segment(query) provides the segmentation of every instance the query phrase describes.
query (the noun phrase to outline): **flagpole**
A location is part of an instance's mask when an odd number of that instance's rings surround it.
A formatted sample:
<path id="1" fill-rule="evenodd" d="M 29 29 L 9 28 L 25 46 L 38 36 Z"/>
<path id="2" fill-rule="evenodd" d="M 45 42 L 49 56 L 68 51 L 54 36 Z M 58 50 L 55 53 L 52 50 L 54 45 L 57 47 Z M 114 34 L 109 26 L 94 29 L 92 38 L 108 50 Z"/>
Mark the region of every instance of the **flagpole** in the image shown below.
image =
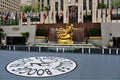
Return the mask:
<path id="1" fill-rule="evenodd" d="M 96 22 L 98 22 L 98 5 L 96 8 Z"/>
<path id="2" fill-rule="evenodd" d="M 0 27 L 1 29 L 2 17 L 2 12 L 1 10 L 0 18 Z M 2 8 L 0 8 L 1 9 L 2 11 Z"/>
<path id="3" fill-rule="evenodd" d="M 105 22 L 107 22 L 107 5 L 106 3 L 105 15 Z"/>
<path id="4" fill-rule="evenodd" d="M 101 17 L 103 23 L 103 9 L 101 9 Z"/>
<path id="5" fill-rule="evenodd" d="M 116 18 L 117 20 L 116 21 L 118 22 L 118 0 L 116 0 Z"/>
<path id="6" fill-rule="evenodd" d="M 108 4 L 108 0 L 107 0 L 106 9 L 105 21 L 106 22 L 107 22 L 107 18 L 108 14 L 107 13 L 107 9 L 109 8 Z"/>
<path id="7" fill-rule="evenodd" d="M 106 23 L 107 21 L 107 8 L 106 10 L 105 21 Z"/>
<path id="8" fill-rule="evenodd" d="M 116 7 L 116 17 L 115 15 L 116 19 L 116 23 L 117 21 L 117 0 L 115 1 Z"/>
<path id="9" fill-rule="evenodd" d="M 82 23 L 82 7 L 80 7 L 80 23 Z"/>
<path id="10" fill-rule="evenodd" d="M 55 11 L 53 9 L 53 24 L 55 20 L 54 21 Z"/>
<path id="11" fill-rule="evenodd" d="M 103 24 L 103 7 L 102 5 L 101 14 L 102 22 Z M 102 4 L 104 4 L 104 1 L 102 0 Z"/>
<path id="12" fill-rule="evenodd" d="M 111 21 L 112 23 L 112 4 L 113 0 L 111 0 L 110 11 L 110 15 Z"/>
<path id="13" fill-rule="evenodd" d="M 3 11 L 2 10 L 4 9 L 0 8 L 1 9 L 0 20 L 0 29 L 2 25 L 2 22 L 3 18 L 2 20 L 3 15 Z"/>
<path id="14" fill-rule="evenodd" d="M 54 12 L 54 9 L 52 9 L 52 16 L 51 16 L 54 24 L 54 14 L 53 16 Z"/>

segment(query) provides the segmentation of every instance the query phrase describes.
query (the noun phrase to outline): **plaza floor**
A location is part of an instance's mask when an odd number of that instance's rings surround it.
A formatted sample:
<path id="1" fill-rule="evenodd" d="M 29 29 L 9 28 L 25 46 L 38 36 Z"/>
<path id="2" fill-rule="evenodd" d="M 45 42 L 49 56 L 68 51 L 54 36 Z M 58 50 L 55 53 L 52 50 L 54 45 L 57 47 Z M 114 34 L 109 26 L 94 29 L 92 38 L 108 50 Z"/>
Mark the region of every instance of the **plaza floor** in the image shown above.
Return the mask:
<path id="1" fill-rule="evenodd" d="M 120 80 L 120 56 L 118 55 L 104 55 L 100 54 L 102 55 L 96 54 L 88 54 L 72 53 L 61 53 L 51 52 L 53 53 L 49 52 L 50 53 L 44 52 L 29 52 L 13 51 L 0 51 L 0 80 Z M 36 56 L 50 56 L 61 57 L 73 60 L 74 61 L 77 63 L 77 67 L 72 71 L 68 73 L 60 75 L 50 77 L 42 78 L 35 78 L 34 76 L 34 78 L 18 76 L 13 74 L 9 73 L 6 69 L 7 64 L 11 62 L 22 58 L 30 57 L 34 57 Z"/>

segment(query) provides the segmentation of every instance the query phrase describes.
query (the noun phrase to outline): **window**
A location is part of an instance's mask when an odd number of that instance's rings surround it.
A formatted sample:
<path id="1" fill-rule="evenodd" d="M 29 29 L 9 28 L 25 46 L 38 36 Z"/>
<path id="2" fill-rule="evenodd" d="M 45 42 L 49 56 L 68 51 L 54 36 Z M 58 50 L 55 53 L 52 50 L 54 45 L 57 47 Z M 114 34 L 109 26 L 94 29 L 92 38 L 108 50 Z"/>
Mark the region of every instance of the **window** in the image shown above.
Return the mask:
<path id="1" fill-rule="evenodd" d="M 92 7 L 92 0 L 89 0 L 89 8 L 91 11 Z"/>
<path id="2" fill-rule="evenodd" d="M 63 5 L 64 7 L 63 3 L 64 4 L 63 1 L 64 0 L 61 0 L 61 9 L 63 12 Z"/>
<path id="3" fill-rule="evenodd" d="M 83 0 L 83 9 L 86 10 L 86 0 Z"/>
<path id="4" fill-rule="evenodd" d="M 109 8 L 109 0 L 107 0 L 107 8 Z"/>
<path id="5" fill-rule="evenodd" d="M 55 2 L 55 11 L 58 12 L 58 2 Z"/>
<path id="6" fill-rule="evenodd" d="M 71 0 L 68 0 L 68 3 L 71 3 Z"/>
<path id="7" fill-rule="evenodd" d="M 42 4 L 41 8 L 42 6 L 42 12 L 44 8 L 44 0 L 42 0 Z"/>
<path id="8" fill-rule="evenodd" d="M 78 0 L 75 0 L 76 3 L 78 3 Z"/>
<path id="9" fill-rule="evenodd" d="M 101 0 L 101 3 L 104 3 L 104 0 Z"/>
<path id="10" fill-rule="evenodd" d="M 47 5 L 50 5 L 50 0 L 47 0 Z"/>
<path id="11" fill-rule="evenodd" d="M 98 3 L 100 3 L 100 0 L 98 0 Z"/>

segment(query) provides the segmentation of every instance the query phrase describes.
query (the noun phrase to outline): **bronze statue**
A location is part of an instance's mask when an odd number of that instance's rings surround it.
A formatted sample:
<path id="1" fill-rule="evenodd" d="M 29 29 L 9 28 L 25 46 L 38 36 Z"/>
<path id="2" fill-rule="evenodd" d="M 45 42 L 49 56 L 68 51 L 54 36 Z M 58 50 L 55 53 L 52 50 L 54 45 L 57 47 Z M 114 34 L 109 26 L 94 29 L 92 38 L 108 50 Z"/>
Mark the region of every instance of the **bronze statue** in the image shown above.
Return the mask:
<path id="1" fill-rule="evenodd" d="M 74 24 L 69 25 L 71 26 L 67 25 L 66 28 L 61 28 L 63 27 L 59 28 L 59 29 L 57 33 L 58 40 L 58 44 L 73 44 L 74 43 L 72 39 L 73 35 L 73 32 L 72 32 L 74 28 L 73 25 Z"/>

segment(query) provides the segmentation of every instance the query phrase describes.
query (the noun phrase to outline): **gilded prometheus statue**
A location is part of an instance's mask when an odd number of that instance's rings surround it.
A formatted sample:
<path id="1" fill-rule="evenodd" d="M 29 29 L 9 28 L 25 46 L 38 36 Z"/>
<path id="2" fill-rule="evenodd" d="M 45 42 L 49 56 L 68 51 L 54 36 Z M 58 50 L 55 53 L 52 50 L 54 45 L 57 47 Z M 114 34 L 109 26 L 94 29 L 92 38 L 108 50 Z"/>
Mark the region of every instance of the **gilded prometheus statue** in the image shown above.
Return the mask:
<path id="1" fill-rule="evenodd" d="M 61 27 L 61 29 L 60 27 L 57 33 L 58 40 L 58 44 L 73 44 L 74 43 L 72 39 L 73 35 L 73 30 L 74 28 L 72 23 L 70 26 L 68 25 L 64 28 Z"/>

